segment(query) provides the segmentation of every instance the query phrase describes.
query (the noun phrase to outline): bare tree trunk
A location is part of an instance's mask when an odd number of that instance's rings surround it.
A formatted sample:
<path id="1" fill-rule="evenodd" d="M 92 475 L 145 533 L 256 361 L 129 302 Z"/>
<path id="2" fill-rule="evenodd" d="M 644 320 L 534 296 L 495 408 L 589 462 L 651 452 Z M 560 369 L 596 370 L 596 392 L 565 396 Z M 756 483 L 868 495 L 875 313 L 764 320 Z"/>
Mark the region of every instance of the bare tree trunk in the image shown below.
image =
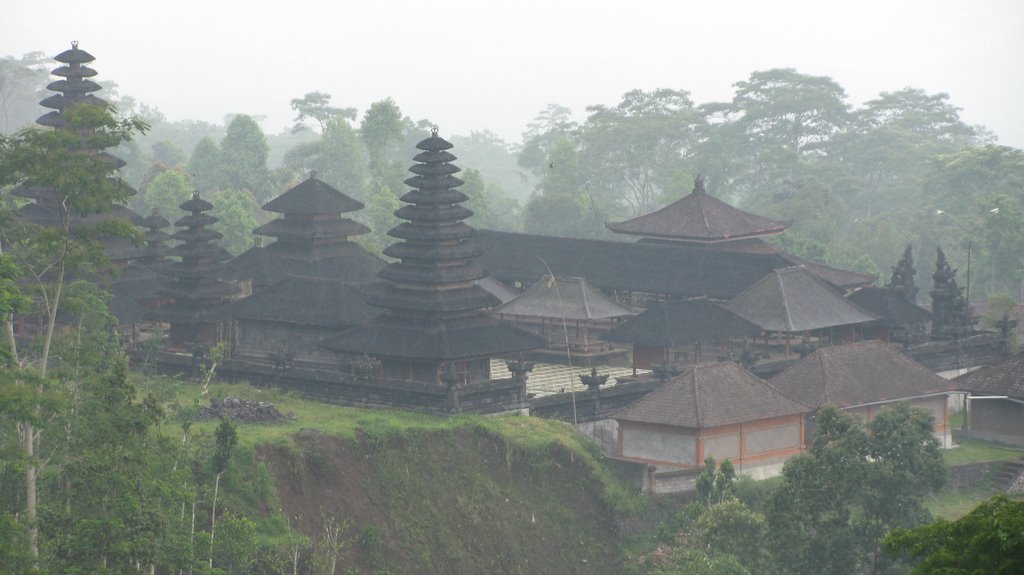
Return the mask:
<path id="1" fill-rule="evenodd" d="M 216 510 L 219 487 L 219 483 L 221 476 L 219 472 L 215 477 L 215 488 L 212 506 L 211 515 L 210 549 L 209 562 L 209 567 L 212 568 L 213 558 L 213 552 L 216 516 Z"/>
<path id="2" fill-rule="evenodd" d="M 26 502 L 26 514 L 28 521 L 29 548 L 33 557 L 38 558 L 39 553 L 38 544 L 37 505 L 37 468 L 34 461 L 36 432 L 32 423 L 26 422 L 22 423 L 23 434 L 23 449 L 28 462 L 25 472 Z"/>

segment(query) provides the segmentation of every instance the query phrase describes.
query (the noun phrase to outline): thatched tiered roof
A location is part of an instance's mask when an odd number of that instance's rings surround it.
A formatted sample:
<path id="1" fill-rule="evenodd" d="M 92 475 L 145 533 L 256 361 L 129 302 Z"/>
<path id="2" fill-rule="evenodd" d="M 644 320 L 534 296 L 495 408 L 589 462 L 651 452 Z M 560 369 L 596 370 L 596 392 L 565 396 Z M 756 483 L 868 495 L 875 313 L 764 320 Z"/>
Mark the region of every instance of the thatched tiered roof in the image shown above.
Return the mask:
<path id="1" fill-rule="evenodd" d="M 383 261 L 348 238 L 370 232 L 369 228 L 341 214 L 362 210 L 363 205 L 315 177 L 311 177 L 263 205 L 263 209 L 283 215 L 254 230 L 256 234 L 277 238 L 269 246 L 254 246 L 229 262 L 221 276 L 232 279 L 251 281 L 254 292 L 292 276 L 315 277 L 360 282 L 369 281 L 384 265 Z"/>
<path id="2" fill-rule="evenodd" d="M 97 75 L 96 70 L 84 65 L 96 60 L 91 54 L 79 48 L 77 42 L 72 42 L 72 48 L 59 54 L 54 59 L 63 64 L 51 72 L 62 79 L 50 83 L 46 88 L 57 93 L 42 100 L 39 104 L 52 110 L 37 119 L 38 124 L 60 130 L 68 129 L 67 110 L 73 106 L 85 104 L 89 105 L 106 106 L 106 102 L 92 94 L 102 89 L 100 85 L 89 79 Z M 18 210 L 19 216 L 25 220 L 46 227 L 61 226 L 61 211 L 59 195 L 55 189 L 41 186 L 22 185 L 14 188 L 11 193 L 20 197 L 32 199 L 33 203 L 24 206 Z M 143 220 L 140 216 L 125 206 L 112 205 L 87 217 L 72 216 L 71 226 L 75 226 L 113 219 L 121 219 L 137 225 Z M 132 259 L 139 251 L 128 241 L 120 239 L 106 239 L 104 244 L 108 256 L 115 261 Z M 126 162 L 96 147 L 81 149 L 82 153 L 95 155 L 107 161 L 116 169 L 123 167 Z M 136 191 L 126 186 L 127 195 L 134 195 Z"/>
<path id="3" fill-rule="evenodd" d="M 175 222 L 175 226 L 181 228 L 171 237 L 180 242 L 171 252 L 179 257 L 180 261 L 165 264 L 158 271 L 173 278 L 166 286 L 159 290 L 159 294 L 171 298 L 174 302 L 153 311 L 150 316 L 157 320 L 186 325 L 201 324 L 211 321 L 218 306 L 239 292 L 237 285 L 217 279 L 216 272 L 227 255 L 216 242 L 223 235 L 208 227 L 219 220 L 205 213 L 213 208 L 212 204 L 200 198 L 198 192 L 194 192 L 192 199 L 181 204 L 180 208 L 190 213 Z"/>
<path id="4" fill-rule="evenodd" d="M 425 360 L 465 359 L 523 351 L 546 346 L 545 340 L 512 326 L 499 324 L 483 311 L 498 304 L 498 298 L 474 283 L 487 275 L 475 261 L 482 251 L 471 239 L 476 232 L 462 221 L 473 213 L 460 205 L 467 197 L 455 189 L 463 182 L 453 175 L 460 170 L 451 163 L 457 158 L 448 151 L 453 145 L 435 134 L 416 145 L 422 152 L 414 158 L 417 163 L 409 169 L 416 175 L 405 182 L 413 188 L 400 199 L 407 204 L 394 213 L 404 221 L 388 233 L 400 241 L 388 247 L 384 253 L 398 259 L 377 274 L 388 283 L 368 302 L 384 310 L 384 314 L 372 323 L 345 332 L 322 343 L 326 349 L 348 353 L 366 353 L 385 357 Z"/>

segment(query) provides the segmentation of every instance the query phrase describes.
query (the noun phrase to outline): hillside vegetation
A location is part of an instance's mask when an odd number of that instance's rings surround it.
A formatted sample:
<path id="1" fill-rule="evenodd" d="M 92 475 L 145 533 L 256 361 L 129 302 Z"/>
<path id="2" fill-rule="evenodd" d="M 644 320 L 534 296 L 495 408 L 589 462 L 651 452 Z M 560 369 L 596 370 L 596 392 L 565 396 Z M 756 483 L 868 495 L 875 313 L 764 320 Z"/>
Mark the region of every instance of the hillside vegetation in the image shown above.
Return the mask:
<path id="1" fill-rule="evenodd" d="M 337 557 L 337 573 L 619 573 L 623 565 L 616 517 L 637 512 L 643 504 L 640 494 L 629 492 L 605 467 L 603 455 L 582 439 L 570 424 L 522 416 L 494 417 L 464 416 L 441 418 L 406 412 L 365 410 L 310 402 L 281 393 L 239 385 L 214 385 L 209 392 L 212 397 L 234 396 L 269 401 L 293 417 L 288 423 L 274 425 L 238 424 L 239 448 L 224 481 L 224 513 L 244 515 L 256 519 L 260 548 L 253 568 L 277 571 L 293 551 L 301 574 L 325 563 L 327 556 Z M 186 413 L 200 387 L 162 378 L 140 382 L 140 386 Z M 193 424 L 191 433 L 208 444 L 218 421 Z"/>

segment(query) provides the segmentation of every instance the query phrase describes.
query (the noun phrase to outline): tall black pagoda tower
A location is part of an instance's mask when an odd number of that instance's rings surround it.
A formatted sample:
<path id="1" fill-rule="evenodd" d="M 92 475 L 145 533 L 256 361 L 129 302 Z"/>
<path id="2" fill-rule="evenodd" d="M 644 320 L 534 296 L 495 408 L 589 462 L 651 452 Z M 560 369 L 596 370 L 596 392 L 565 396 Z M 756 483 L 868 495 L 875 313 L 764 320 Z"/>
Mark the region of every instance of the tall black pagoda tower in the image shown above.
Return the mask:
<path id="1" fill-rule="evenodd" d="M 89 105 L 106 106 L 106 102 L 92 94 L 102 89 L 100 85 L 90 79 L 98 73 L 86 64 L 96 60 L 91 54 L 79 48 L 77 42 L 73 42 L 72 47 L 56 56 L 55 60 L 63 64 L 51 72 L 62 79 L 50 83 L 46 88 L 56 93 L 42 100 L 39 104 L 52 110 L 37 119 L 38 124 L 59 130 L 69 129 L 67 111 L 73 106 L 84 104 Z M 33 200 L 31 204 L 22 207 L 18 212 L 21 217 L 30 222 L 47 227 L 61 225 L 60 206 L 60 196 L 56 189 L 34 186 L 20 186 L 11 191 L 14 195 Z M 123 219 L 137 225 L 142 218 L 127 207 L 112 204 L 96 215 L 85 218 L 85 222 L 115 218 Z M 104 243 L 112 260 L 124 263 L 136 255 L 136 250 L 126 240 L 109 240 Z M 98 154 L 118 169 L 126 165 L 123 160 L 99 149 L 86 149 L 81 152 Z M 74 217 L 70 223 L 73 226 L 84 221 Z M 129 195 L 135 195 L 135 191 L 128 188 Z"/>
<path id="2" fill-rule="evenodd" d="M 173 277 L 172 281 L 157 292 L 172 301 L 149 314 L 152 319 L 170 324 L 169 345 L 171 349 L 190 349 L 197 345 L 208 346 L 215 344 L 218 339 L 218 320 L 216 314 L 224 303 L 238 295 L 238 284 L 221 280 L 216 277 L 216 270 L 225 259 L 231 257 L 215 242 L 223 237 L 221 233 L 207 227 L 219 221 L 216 217 L 203 213 L 212 209 L 214 205 L 200 198 L 197 190 L 191 199 L 182 204 L 179 208 L 190 213 L 176 221 L 174 225 L 180 229 L 170 237 L 181 242 L 171 249 L 171 253 L 179 257 L 180 261 L 167 264 L 159 269 L 161 273 Z"/>
<path id="3" fill-rule="evenodd" d="M 378 380 L 408 382 L 449 390 L 447 411 L 461 411 L 459 396 L 470 392 L 470 387 L 490 380 L 489 358 L 547 346 L 543 338 L 495 320 L 483 311 L 500 303 L 497 298 L 474 283 L 487 275 L 475 261 L 483 252 L 471 240 L 476 231 L 464 222 L 473 212 L 460 205 L 469 198 L 455 189 L 464 182 L 454 176 L 460 169 L 451 163 L 457 158 L 449 151 L 452 145 L 435 132 L 416 146 L 423 151 L 414 157 L 416 163 L 410 169 L 415 175 L 405 181 L 412 189 L 400 199 L 407 204 L 394 213 L 404 221 L 390 231 L 389 235 L 399 239 L 383 252 L 397 260 L 378 273 L 386 284 L 368 303 L 385 311 L 370 324 L 348 330 L 321 343 L 326 349 L 349 354 L 366 354 L 380 359 Z"/>

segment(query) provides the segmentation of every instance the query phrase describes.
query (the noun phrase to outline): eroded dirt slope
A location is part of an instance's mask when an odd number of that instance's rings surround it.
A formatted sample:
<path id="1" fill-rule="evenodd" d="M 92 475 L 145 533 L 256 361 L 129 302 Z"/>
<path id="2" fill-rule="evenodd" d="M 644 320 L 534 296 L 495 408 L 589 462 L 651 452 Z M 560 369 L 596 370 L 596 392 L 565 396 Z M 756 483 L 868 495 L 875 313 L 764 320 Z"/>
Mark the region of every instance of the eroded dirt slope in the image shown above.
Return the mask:
<path id="1" fill-rule="evenodd" d="M 554 447 L 540 453 L 523 453 L 507 447 L 501 439 L 473 429 L 405 435 L 385 440 L 367 438 L 347 440 L 309 432 L 295 438 L 296 447 L 263 446 L 260 456 L 268 463 L 283 511 L 298 521 L 299 528 L 312 539 L 318 539 L 324 516 L 333 516 L 346 525 L 346 546 L 338 573 L 354 568 L 361 573 L 383 572 L 396 574 L 453 573 L 617 574 L 622 564 L 612 514 L 602 501 L 600 486 L 581 463 L 566 451 Z"/>

